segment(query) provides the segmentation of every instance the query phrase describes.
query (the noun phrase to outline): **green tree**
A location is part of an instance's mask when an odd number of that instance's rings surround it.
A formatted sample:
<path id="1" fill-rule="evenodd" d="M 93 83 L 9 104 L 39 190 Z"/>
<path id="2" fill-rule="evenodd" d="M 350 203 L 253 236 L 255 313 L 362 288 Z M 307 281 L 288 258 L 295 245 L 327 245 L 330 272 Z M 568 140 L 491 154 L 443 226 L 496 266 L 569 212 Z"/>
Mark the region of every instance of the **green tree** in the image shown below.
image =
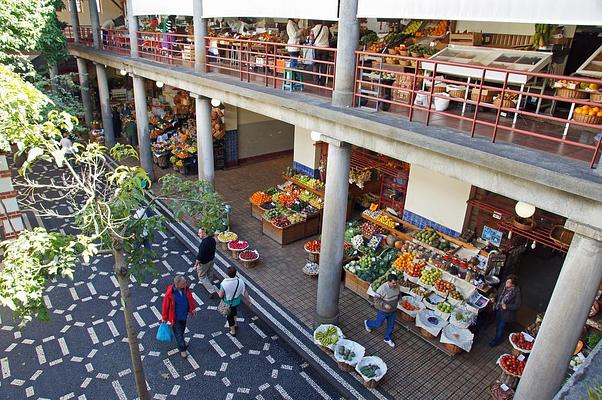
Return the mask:
<path id="1" fill-rule="evenodd" d="M 46 59 L 50 65 L 55 65 L 68 57 L 66 42 L 62 30 L 62 25 L 58 20 L 56 11 L 65 8 L 61 0 L 0 0 L 0 51 L 0 63 L 19 73 L 29 76 L 34 76 L 33 68 L 27 57 L 26 53 L 40 52 Z"/>
<path id="2" fill-rule="evenodd" d="M 78 150 L 68 162 L 66 152 L 58 145 L 62 132 L 72 130 L 77 121 L 70 114 L 54 109 L 45 114 L 52 102 L 41 92 L 18 75 L 0 66 L 0 151 L 9 151 L 12 144 L 28 157 L 19 171 L 24 182 L 21 204 L 43 215 L 74 218 L 78 235 L 67 235 L 38 228 L 30 232 L 24 232 L 15 240 L 3 242 L 5 267 L 0 273 L 0 304 L 9 307 L 23 325 L 35 317 L 46 318 L 47 312 L 42 297 L 47 281 L 58 276 L 72 278 L 76 262 L 81 259 L 86 261 L 99 252 L 110 252 L 114 258 L 113 272 L 119 284 L 133 370 L 139 399 L 149 399 L 145 382 L 136 329 L 133 322 L 129 284 L 131 273 L 141 281 L 152 269 L 152 254 L 140 244 L 144 232 L 152 233 L 163 228 L 162 216 L 144 218 L 135 215 L 138 210 L 147 210 L 157 198 L 147 201 L 145 186 L 151 183 L 143 168 L 120 165 L 113 169 L 108 164 L 109 158 L 105 147 L 95 143 L 85 145 L 73 144 Z M 65 169 L 60 178 L 45 182 L 37 181 L 30 173 L 33 166 L 39 162 L 52 163 Z M 49 188 L 59 193 L 56 198 L 68 203 L 74 211 L 68 215 L 60 215 L 55 210 L 44 207 L 45 195 L 39 192 Z M 136 151 L 130 146 L 117 145 L 110 149 L 110 156 L 119 161 L 127 157 L 137 157 Z M 181 204 L 200 203 L 200 197 L 189 196 L 175 199 Z"/>

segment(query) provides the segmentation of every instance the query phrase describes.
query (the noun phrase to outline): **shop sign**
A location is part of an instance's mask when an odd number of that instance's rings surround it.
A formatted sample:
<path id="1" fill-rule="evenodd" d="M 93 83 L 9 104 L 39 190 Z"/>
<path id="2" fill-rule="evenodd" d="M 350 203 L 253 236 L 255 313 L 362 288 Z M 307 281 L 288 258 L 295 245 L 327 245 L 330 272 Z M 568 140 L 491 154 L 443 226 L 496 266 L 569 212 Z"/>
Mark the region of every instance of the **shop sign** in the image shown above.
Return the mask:
<path id="1" fill-rule="evenodd" d="M 500 212 L 496 211 L 494 211 L 492 215 L 493 218 L 496 219 L 501 220 L 502 218 L 502 214 Z"/>
<path id="2" fill-rule="evenodd" d="M 295 18 L 333 21 L 338 19 L 338 0 L 319 0 L 287 1 L 285 7 L 282 0 L 203 0 L 203 17 L 207 18 L 234 17 L 282 18 Z"/>
<path id="3" fill-rule="evenodd" d="M 500 246 L 503 234 L 501 231 L 499 231 L 487 226 L 484 226 L 483 231 L 481 236 L 483 239 L 488 241 L 497 247 L 499 247 Z"/>

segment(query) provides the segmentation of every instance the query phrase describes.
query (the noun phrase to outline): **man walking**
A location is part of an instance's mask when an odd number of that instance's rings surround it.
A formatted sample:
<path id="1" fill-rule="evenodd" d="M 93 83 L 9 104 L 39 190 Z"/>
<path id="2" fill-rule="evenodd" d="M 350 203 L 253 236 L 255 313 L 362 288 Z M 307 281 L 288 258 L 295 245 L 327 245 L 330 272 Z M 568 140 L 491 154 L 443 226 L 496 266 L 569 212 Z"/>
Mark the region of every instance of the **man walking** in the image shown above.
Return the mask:
<path id="1" fill-rule="evenodd" d="M 162 322 L 168 322 L 171 324 L 181 357 L 185 358 L 188 356 L 186 343 L 184 337 L 188 316 L 194 316 L 196 311 L 196 303 L 192 296 L 192 292 L 188 287 L 186 279 L 181 275 L 176 275 L 174 279 L 174 283 L 168 286 L 163 300 L 162 309 Z"/>
<path id="2" fill-rule="evenodd" d="M 198 236 L 201 241 L 195 263 L 195 267 L 197 271 L 198 277 L 200 282 L 213 297 L 216 295 L 217 289 L 212 283 L 211 279 L 216 247 L 215 239 L 207 232 L 206 228 L 202 227 L 198 231 Z"/>
<path id="3" fill-rule="evenodd" d="M 384 340 L 390 347 L 395 347 L 395 343 L 391 339 L 396 317 L 396 311 L 399 300 L 400 290 L 398 283 L 398 278 L 396 274 L 390 274 L 387 282 L 383 283 L 377 290 L 374 304 L 378 312 L 375 320 L 364 320 L 365 329 L 369 332 L 376 328 L 381 327 L 385 320 L 387 321 L 387 325 Z"/>

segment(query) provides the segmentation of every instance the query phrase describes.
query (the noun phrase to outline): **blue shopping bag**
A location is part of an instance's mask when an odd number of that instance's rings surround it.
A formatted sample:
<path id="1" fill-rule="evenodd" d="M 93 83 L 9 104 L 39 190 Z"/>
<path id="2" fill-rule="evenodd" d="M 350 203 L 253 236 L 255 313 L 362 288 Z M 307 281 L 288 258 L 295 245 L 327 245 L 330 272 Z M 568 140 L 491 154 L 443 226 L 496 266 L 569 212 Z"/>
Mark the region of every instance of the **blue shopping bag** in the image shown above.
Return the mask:
<path id="1" fill-rule="evenodd" d="M 161 323 L 159 326 L 158 333 L 157 331 L 156 339 L 161 342 L 171 342 L 173 339 L 173 334 L 172 330 L 168 324 L 166 323 Z"/>

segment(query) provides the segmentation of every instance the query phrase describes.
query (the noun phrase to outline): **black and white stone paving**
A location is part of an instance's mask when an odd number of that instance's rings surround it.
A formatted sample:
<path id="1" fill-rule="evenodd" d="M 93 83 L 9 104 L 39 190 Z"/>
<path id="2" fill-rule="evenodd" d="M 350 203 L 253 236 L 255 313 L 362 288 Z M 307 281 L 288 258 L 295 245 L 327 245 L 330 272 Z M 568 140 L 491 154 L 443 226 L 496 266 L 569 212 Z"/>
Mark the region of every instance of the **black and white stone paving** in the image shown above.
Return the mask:
<path id="1" fill-rule="evenodd" d="M 171 232 L 158 233 L 153 247 L 161 254 L 155 262 L 158 275 L 140 283 L 132 279 L 130 286 L 135 310 L 134 315 L 147 382 L 152 399 L 187 398 L 218 399 L 338 399 L 342 397 L 338 390 L 292 349 L 272 328 L 245 306 L 240 306 L 238 318 L 239 329 L 235 338 L 229 335 L 225 319 L 217 311 L 218 301 L 211 299 L 198 283 L 192 267 L 194 256 Z M 93 259 L 88 265 L 77 266 L 74 281 L 60 279 L 50 282 L 42 298 L 49 309 L 50 322 L 33 321 L 20 331 L 7 309 L 0 309 L 0 399 L 135 399 L 136 394 L 117 282 L 112 273 L 112 255 L 103 255 Z M 189 321 L 186 334 L 190 356 L 186 359 L 181 358 L 174 342 L 170 344 L 160 343 L 154 338 L 159 324 L 163 292 L 176 273 L 183 273 L 188 279 L 199 307 L 196 317 Z M 38 225 L 41 221 L 48 229 L 72 232 L 70 219 L 42 218 L 29 214 L 28 225 Z M 51 174 L 53 169 L 40 168 L 38 173 Z M 53 204 L 55 208 L 68 208 L 63 204 Z"/>

